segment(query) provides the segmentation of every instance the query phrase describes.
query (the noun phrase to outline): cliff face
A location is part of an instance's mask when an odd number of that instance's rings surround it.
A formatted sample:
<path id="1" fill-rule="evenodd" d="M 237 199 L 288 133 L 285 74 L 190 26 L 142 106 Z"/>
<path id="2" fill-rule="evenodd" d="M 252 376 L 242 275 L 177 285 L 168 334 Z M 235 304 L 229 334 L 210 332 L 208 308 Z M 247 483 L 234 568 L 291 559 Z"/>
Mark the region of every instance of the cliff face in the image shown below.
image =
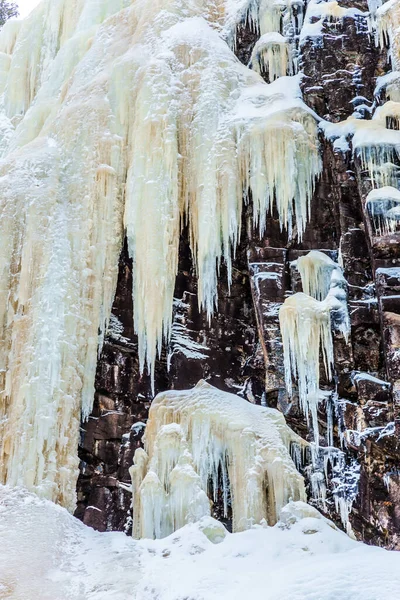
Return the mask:
<path id="1" fill-rule="evenodd" d="M 218 388 L 244 396 L 249 402 L 277 407 L 283 412 L 289 425 L 305 439 L 313 439 L 296 397 L 289 399 L 285 390 L 282 345 L 277 312 L 289 293 L 301 291 L 301 281 L 291 263 L 311 250 L 321 250 L 342 263 L 348 286 L 348 303 L 351 326 L 349 343 L 339 334 L 334 334 L 334 382 L 322 380 L 326 401 L 319 403 L 318 416 L 322 447 L 331 443 L 329 423 L 333 422 L 333 445 L 345 452 L 339 470 L 330 472 L 331 490 L 336 489 L 336 497 L 352 500 L 350 520 L 356 538 L 391 548 L 400 548 L 400 445 L 399 441 L 400 361 L 400 233 L 377 228 L 365 199 L 372 188 L 369 174 L 348 138 L 337 144 L 338 135 L 327 135 L 326 122 L 336 123 L 355 113 L 368 121 L 375 108 L 386 101 L 384 86 L 375 96 L 377 78 L 392 70 L 386 50 L 376 46 L 370 27 L 366 1 L 341 2 L 346 11 L 340 18 L 324 16 L 319 36 L 289 32 L 300 70 L 304 73 L 302 87 L 304 100 L 326 123 L 319 128 L 323 167 L 312 201 L 310 221 L 300 244 L 281 232 L 277 215 L 268 217 L 266 233 L 261 240 L 252 225 L 251 206 L 244 211 L 240 244 L 233 265 L 233 281 L 229 290 L 224 266 L 219 274 L 218 309 L 210 322 L 198 309 L 196 282 L 186 231 L 181 235 L 179 271 L 174 296 L 174 322 L 170 347 L 164 349 L 155 369 L 155 391 L 191 388 L 202 378 Z M 120 259 L 118 286 L 113 308 L 112 325 L 97 366 L 95 406 L 87 422 L 82 423 L 77 516 L 97 530 L 130 530 L 131 494 L 118 483 L 130 484 L 129 471 L 135 450 L 140 444 L 152 396 L 149 377 L 140 375 L 132 305 L 132 265 L 125 246 Z M 245 24 L 238 32 L 237 56 L 246 65 L 258 36 Z M 338 506 L 329 490 L 326 503 L 314 502 L 339 523 Z M 388 120 L 387 128 L 396 129 L 396 122 Z M 310 13 L 310 25 L 319 20 Z"/>

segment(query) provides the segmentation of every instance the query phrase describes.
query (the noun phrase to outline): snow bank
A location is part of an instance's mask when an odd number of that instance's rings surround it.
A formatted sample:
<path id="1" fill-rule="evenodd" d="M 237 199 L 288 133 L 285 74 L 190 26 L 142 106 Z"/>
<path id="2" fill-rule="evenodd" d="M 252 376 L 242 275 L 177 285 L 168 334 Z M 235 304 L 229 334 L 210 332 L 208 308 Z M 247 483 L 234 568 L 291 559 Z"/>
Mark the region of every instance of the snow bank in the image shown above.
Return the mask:
<path id="1" fill-rule="evenodd" d="M 0 488 L 0 596 L 12 600 L 173 600 L 184 598 L 195 600 L 240 600 L 250 595 L 252 600 L 374 600 L 395 600 L 400 584 L 400 554 L 364 545 L 353 541 L 337 529 L 314 509 L 302 503 L 291 503 L 282 510 L 282 522 L 273 527 L 256 527 L 241 533 L 228 534 L 219 523 L 209 517 L 198 524 L 188 525 L 164 540 L 136 542 L 122 533 L 98 533 L 78 522 L 63 509 L 18 489 Z"/>

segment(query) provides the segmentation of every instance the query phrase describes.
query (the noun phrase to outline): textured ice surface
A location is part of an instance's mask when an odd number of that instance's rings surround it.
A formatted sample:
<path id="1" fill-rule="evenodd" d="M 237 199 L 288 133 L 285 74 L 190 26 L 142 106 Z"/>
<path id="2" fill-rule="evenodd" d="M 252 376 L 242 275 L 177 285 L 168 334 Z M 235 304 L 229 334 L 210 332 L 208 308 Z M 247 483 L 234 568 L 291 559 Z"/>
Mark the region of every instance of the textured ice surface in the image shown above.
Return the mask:
<path id="1" fill-rule="evenodd" d="M 325 254 L 318 251 L 311 251 L 297 260 L 297 267 L 300 273 L 304 292 L 297 293 L 287 298 L 279 311 L 280 328 L 283 342 L 285 377 L 286 388 L 290 396 L 293 392 L 292 380 L 297 382 L 300 405 L 308 420 L 311 413 L 314 436 L 314 440 L 318 446 L 319 437 L 317 415 L 317 407 L 322 395 L 319 388 L 320 372 L 320 353 L 328 381 L 332 379 L 333 349 L 332 328 L 342 333 L 347 340 L 350 326 L 347 305 L 347 285 L 340 267 Z"/>
<path id="2" fill-rule="evenodd" d="M 44 0 L 23 23 L 9 22 L 0 33 L 0 88 L 5 90 L 0 107 L 0 290 L 0 384 L 2 392 L 0 411 L 0 481 L 23 485 L 72 509 L 75 501 L 75 480 L 78 468 L 77 449 L 81 410 L 86 418 L 93 407 L 95 366 L 108 324 L 118 272 L 118 260 L 125 230 L 134 264 L 133 300 L 135 328 L 138 334 L 140 366 L 154 372 L 154 362 L 164 339 L 170 339 L 180 229 L 187 224 L 198 281 L 199 304 L 210 316 L 217 302 L 217 266 L 225 259 L 230 279 L 231 255 L 239 238 L 243 199 L 251 189 L 256 224 L 264 231 L 267 213 L 275 203 L 282 226 L 302 234 L 307 221 L 315 179 L 321 169 L 315 117 L 302 101 L 298 77 L 283 78 L 268 86 L 258 74 L 239 63 L 225 40 L 231 17 L 250 10 L 248 2 L 232 7 L 232 2 L 200 0 Z M 270 3 L 251 3 L 259 21 Z"/>
<path id="3" fill-rule="evenodd" d="M 158 394 L 152 403 L 145 433 L 145 450 L 137 450 L 131 470 L 133 493 L 133 536 L 138 537 L 163 538 L 185 524 L 210 514 L 210 504 L 207 493 L 215 500 L 221 487 L 226 517 L 230 496 L 234 531 L 240 531 L 264 520 L 272 525 L 278 520 L 282 508 L 290 499 L 305 500 L 305 492 L 303 478 L 296 469 L 290 455 L 291 444 L 305 444 L 286 424 L 283 415 L 276 410 L 253 405 L 242 398 L 219 390 L 201 380 L 193 390 L 171 391 Z"/>

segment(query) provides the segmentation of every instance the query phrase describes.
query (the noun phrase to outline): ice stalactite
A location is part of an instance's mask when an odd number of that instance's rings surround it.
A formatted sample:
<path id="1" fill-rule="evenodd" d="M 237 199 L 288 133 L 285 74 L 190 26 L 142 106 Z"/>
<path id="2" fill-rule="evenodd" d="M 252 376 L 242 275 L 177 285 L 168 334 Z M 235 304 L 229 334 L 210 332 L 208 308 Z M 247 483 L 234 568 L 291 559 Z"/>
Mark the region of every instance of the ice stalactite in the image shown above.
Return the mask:
<path id="1" fill-rule="evenodd" d="M 161 53 L 170 52 L 168 63 L 161 59 L 140 70 L 138 96 L 129 119 L 137 125 L 133 130 L 130 155 L 136 157 L 128 171 L 125 217 L 129 247 L 135 266 L 134 300 L 135 324 L 138 333 L 142 369 L 146 361 L 153 373 L 157 349 L 170 334 L 173 294 L 177 267 L 179 232 L 183 222 L 188 222 L 192 254 L 198 277 L 199 306 L 211 317 L 217 301 L 217 265 L 225 260 L 230 280 L 232 250 L 236 247 L 240 230 L 243 194 L 251 191 L 256 222 L 263 233 L 267 213 L 272 207 L 274 195 L 281 225 L 291 231 L 294 217 L 300 238 L 307 222 L 315 178 L 320 169 L 320 161 L 314 135 L 316 130 L 315 120 L 299 99 L 296 84 L 265 86 L 254 73 L 240 65 L 228 47 L 204 21 L 197 19 L 177 24 L 164 33 Z M 143 151 L 148 139 L 154 139 L 154 149 L 150 157 Z M 145 224 L 140 217 L 144 210 L 151 216 Z M 158 297 L 158 302 L 149 304 L 148 297 Z"/>
<path id="2" fill-rule="evenodd" d="M 52 39 L 52 29 L 43 34 L 44 22 L 56 29 L 60 26 L 53 13 L 61 3 L 43 3 L 22 26 L 16 40 L 5 91 L 1 125 L 8 127 L 10 151 L 5 148 L 1 165 L 1 211 L 0 275 L 1 303 L 0 308 L 1 368 L 0 439 L 0 479 L 11 485 L 22 485 L 73 510 L 75 506 L 75 482 L 78 471 L 77 450 L 81 412 L 87 417 L 93 402 L 93 387 L 100 337 L 110 313 L 118 272 L 118 261 L 123 235 L 122 219 L 124 167 L 122 138 L 115 132 L 115 122 L 106 93 L 103 71 L 112 71 L 114 61 L 121 51 L 129 46 L 129 33 L 124 22 L 113 21 L 115 42 L 111 42 L 104 29 L 97 39 L 86 45 L 86 63 L 69 70 L 58 61 L 59 70 L 53 80 L 55 66 L 66 44 L 51 64 L 51 54 L 61 42 Z M 22 115 L 47 69 L 48 78 L 38 92 L 43 118 L 36 121 L 29 112 L 21 122 Z M 15 100 L 16 113 L 7 126 L 6 110 L 10 110 Z M 15 69 L 19 69 L 18 89 L 13 88 Z M 64 5 L 71 19 L 74 14 L 74 5 Z M 4 29 L 0 35 L 3 45 L 9 33 Z M 47 57 L 46 62 L 34 63 L 38 55 Z M 50 38 L 55 42 L 51 48 L 42 46 Z M 76 48 L 80 48 L 81 35 L 77 33 Z M 30 108 L 37 117 L 38 104 Z M 73 42 L 68 48 L 74 52 Z"/>
<path id="3" fill-rule="evenodd" d="M 349 320 L 347 306 L 347 286 L 340 267 L 326 255 L 317 251 L 312 251 L 297 260 L 297 267 L 300 273 L 304 292 L 297 293 L 287 298 L 280 309 L 279 317 L 284 353 L 285 382 L 288 393 L 292 395 L 292 380 L 297 381 L 300 405 L 307 419 L 311 416 L 315 443 L 318 447 L 319 435 L 317 413 L 318 404 L 324 395 L 319 386 L 320 376 L 320 354 L 322 354 L 323 364 L 328 381 L 332 379 L 333 351 L 332 327 L 342 333 L 347 341 L 349 330 Z"/>
<path id="4" fill-rule="evenodd" d="M 195 521 L 210 512 L 210 502 L 216 501 L 218 489 L 221 485 L 225 516 L 228 512 L 228 496 L 231 502 L 234 532 L 243 530 L 265 519 L 271 525 L 278 520 L 281 510 L 290 498 L 296 500 L 305 498 L 304 482 L 290 456 L 291 445 L 304 446 L 304 442 L 286 425 L 283 415 L 274 409 L 256 406 L 237 396 L 219 390 L 202 381 L 190 391 L 170 391 L 158 395 L 152 404 L 145 434 L 145 450 L 137 449 L 134 459 L 135 464 L 131 469 L 133 492 L 133 536 L 138 537 L 164 537 L 185 523 Z"/>
<path id="5" fill-rule="evenodd" d="M 1 67 L 0 85 L 4 85 L 1 113 L 0 209 L 2 229 L 0 239 L 0 356 L 2 391 L 0 411 L 0 480 L 26 486 L 73 509 L 80 411 L 86 419 L 92 408 L 97 355 L 102 346 L 115 292 L 119 255 L 125 230 L 134 264 L 133 303 L 141 369 L 147 365 L 154 378 L 154 362 L 164 340 L 170 339 L 180 228 L 188 225 L 193 259 L 198 278 L 199 304 L 211 316 L 217 301 L 217 268 L 224 259 L 230 279 L 231 261 L 240 233 L 243 198 L 252 195 L 255 224 L 264 232 L 267 212 L 276 206 L 281 225 L 301 237 L 308 218 L 315 181 L 321 169 L 315 116 L 302 101 L 298 77 L 285 77 L 269 85 L 238 61 L 224 39 L 228 14 L 226 0 L 210 3 L 205 0 L 160 0 L 151 4 L 146 0 L 44 0 L 21 25 L 10 24 L 0 32 Z"/>
<path id="6" fill-rule="evenodd" d="M 354 115 L 339 123 L 321 123 L 321 127 L 324 131 L 327 138 L 333 140 L 341 140 L 345 143 L 352 138 L 353 156 L 359 160 L 362 170 L 366 171 L 374 188 L 398 185 L 400 150 L 400 133 L 397 129 L 400 111 L 398 102 L 390 101 L 376 109 L 371 120 L 361 119 Z"/>
<path id="7" fill-rule="evenodd" d="M 301 276 L 302 285 L 304 293 L 318 300 L 324 300 L 329 292 L 331 281 L 332 271 L 339 266 L 326 254 L 322 252 L 313 250 L 305 255 L 298 258 L 297 263 L 297 268 Z"/>
<path id="8" fill-rule="evenodd" d="M 332 375 L 333 355 L 333 348 L 330 315 L 330 306 L 326 301 L 321 302 L 303 293 L 298 293 L 286 299 L 280 310 L 279 316 L 284 352 L 285 382 L 288 393 L 292 396 L 292 378 L 297 381 L 298 385 L 300 403 L 306 418 L 311 411 L 314 428 L 314 434 L 317 438 L 318 427 L 316 416 L 317 405 L 319 400 L 320 360 L 320 351 L 322 351 L 323 360 L 326 376 L 330 380 Z"/>
<path id="9" fill-rule="evenodd" d="M 333 368 L 333 344 L 332 329 L 338 331 L 347 341 L 350 329 L 350 325 L 347 304 L 347 285 L 340 267 L 328 255 L 318 251 L 312 251 L 298 259 L 295 264 L 300 273 L 304 292 L 289 297 L 281 307 L 279 315 L 284 353 L 285 380 L 288 393 L 292 396 L 292 380 L 297 381 L 299 402 L 308 422 L 311 415 L 314 443 L 310 445 L 311 463 L 308 467 L 312 498 L 324 506 L 329 485 L 344 526 L 350 531 L 348 518 L 355 495 L 354 486 L 350 489 L 344 482 L 341 472 L 344 468 L 344 456 L 342 451 L 332 447 L 333 439 L 333 408 L 337 403 L 336 393 L 320 390 L 320 356 L 322 356 L 327 381 L 332 380 Z M 320 439 L 317 410 L 321 401 L 325 401 L 327 417 L 327 437 L 328 447 L 321 448 L 319 444 Z"/>
<path id="10" fill-rule="evenodd" d="M 377 40 L 382 47 L 389 45 L 390 58 L 393 71 L 400 69 L 400 42 L 398 33 L 398 29 L 400 25 L 400 7 L 397 0 L 390 0 L 379 7 L 376 12 Z"/>
<path id="11" fill-rule="evenodd" d="M 267 77 L 270 82 L 280 77 L 293 74 L 293 67 L 290 48 L 288 44 L 288 40 L 279 33 L 269 33 L 262 36 L 257 42 L 253 50 L 251 58 L 251 63 L 254 70 L 262 75 Z"/>
<path id="12" fill-rule="evenodd" d="M 354 154 L 359 157 L 362 169 L 367 171 L 374 188 L 397 185 L 398 168 L 396 166 L 400 157 L 400 133 L 393 125 L 398 124 L 400 111 L 400 103 L 389 101 L 377 109 L 370 121 L 358 120 L 353 121 L 354 133 L 352 142 Z M 387 165 L 387 169 L 381 169 L 382 165 Z"/>
<path id="13" fill-rule="evenodd" d="M 366 208 L 371 218 L 376 235 L 385 235 L 396 232 L 400 225 L 400 191 L 393 187 L 383 187 L 371 191 L 366 198 Z"/>
<path id="14" fill-rule="evenodd" d="M 265 34 L 275 32 L 281 33 L 286 32 L 290 26 L 294 34 L 298 34 L 303 24 L 304 8 L 304 0 L 246 0 L 242 2 L 238 0 L 240 7 L 237 6 L 236 13 L 241 15 L 241 20 L 248 22 L 253 30 L 259 32 L 261 37 Z M 231 6 L 235 4 L 231 2 Z"/>

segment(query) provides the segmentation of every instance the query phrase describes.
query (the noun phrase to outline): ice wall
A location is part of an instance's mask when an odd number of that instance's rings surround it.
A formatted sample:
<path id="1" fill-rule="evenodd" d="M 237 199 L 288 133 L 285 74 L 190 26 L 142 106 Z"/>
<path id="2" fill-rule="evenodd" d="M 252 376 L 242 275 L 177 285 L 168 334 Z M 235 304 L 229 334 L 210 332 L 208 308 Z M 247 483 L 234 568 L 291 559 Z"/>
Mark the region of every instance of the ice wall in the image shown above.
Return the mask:
<path id="1" fill-rule="evenodd" d="M 22 24 L 8 23 L 0 34 L 0 86 L 4 89 L 0 109 L 0 225 L 0 372 L 2 392 L 0 410 L 0 481 L 23 485 L 72 509 L 75 501 L 76 452 L 81 409 L 85 418 L 91 411 L 96 362 L 106 330 L 116 284 L 119 255 L 125 230 L 134 264 L 133 292 L 135 327 L 138 334 L 141 369 L 147 364 L 151 372 L 162 341 L 170 335 L 174 284 L 177 269 L 179 232 L 188 223 L 193 257 L 198 277 L 199 303 L 210 316 L 217 301 L 217 266 L 224 259 L 230 278 L 231 256 L 240 234 L 242 201 L 251 191 L 255 222 L 263 233 L 267 212 L 275 205 L 282 225 L 301 236 L 307 221 L 314 182 L 321 168 L 314 114 L 302 103 L 298 77 L 281 79 L 268 86 L 259 75 L 239 63 L 226 41 L 238 13 L 231 1 L 181 0 L 72 0 L 44 0 Z M 260 19 L 268 3 L 260 2 L 256 8 L 261 31 L 265 28 Z"/>
<path id="2" fill-rule="evenodd" d="M 228 496 L 231 502 L 234 531 L 240 531 L 264 520 L 273 525 L 278 519 L 282 508 L 290 500 L 305 499 L 304 481 L 290 457 L 291 444 L 304 445 L 303 441 L 286 425 L 283 415 L 274 409 L 256 406 L 237 396 L 217 389 L 201 380 L 192 390 L 172 391 L 159 394 L 152 403 L 145 433 L 145 448 L 136 451 L 131 471 L 133 491 L 133 537 L 165 537 L 188 522 L 193 522 L 210 513 L 212 502 L 216 500 L 219 486 L 222 490 L 225 517 L 228 513 Z"/>

